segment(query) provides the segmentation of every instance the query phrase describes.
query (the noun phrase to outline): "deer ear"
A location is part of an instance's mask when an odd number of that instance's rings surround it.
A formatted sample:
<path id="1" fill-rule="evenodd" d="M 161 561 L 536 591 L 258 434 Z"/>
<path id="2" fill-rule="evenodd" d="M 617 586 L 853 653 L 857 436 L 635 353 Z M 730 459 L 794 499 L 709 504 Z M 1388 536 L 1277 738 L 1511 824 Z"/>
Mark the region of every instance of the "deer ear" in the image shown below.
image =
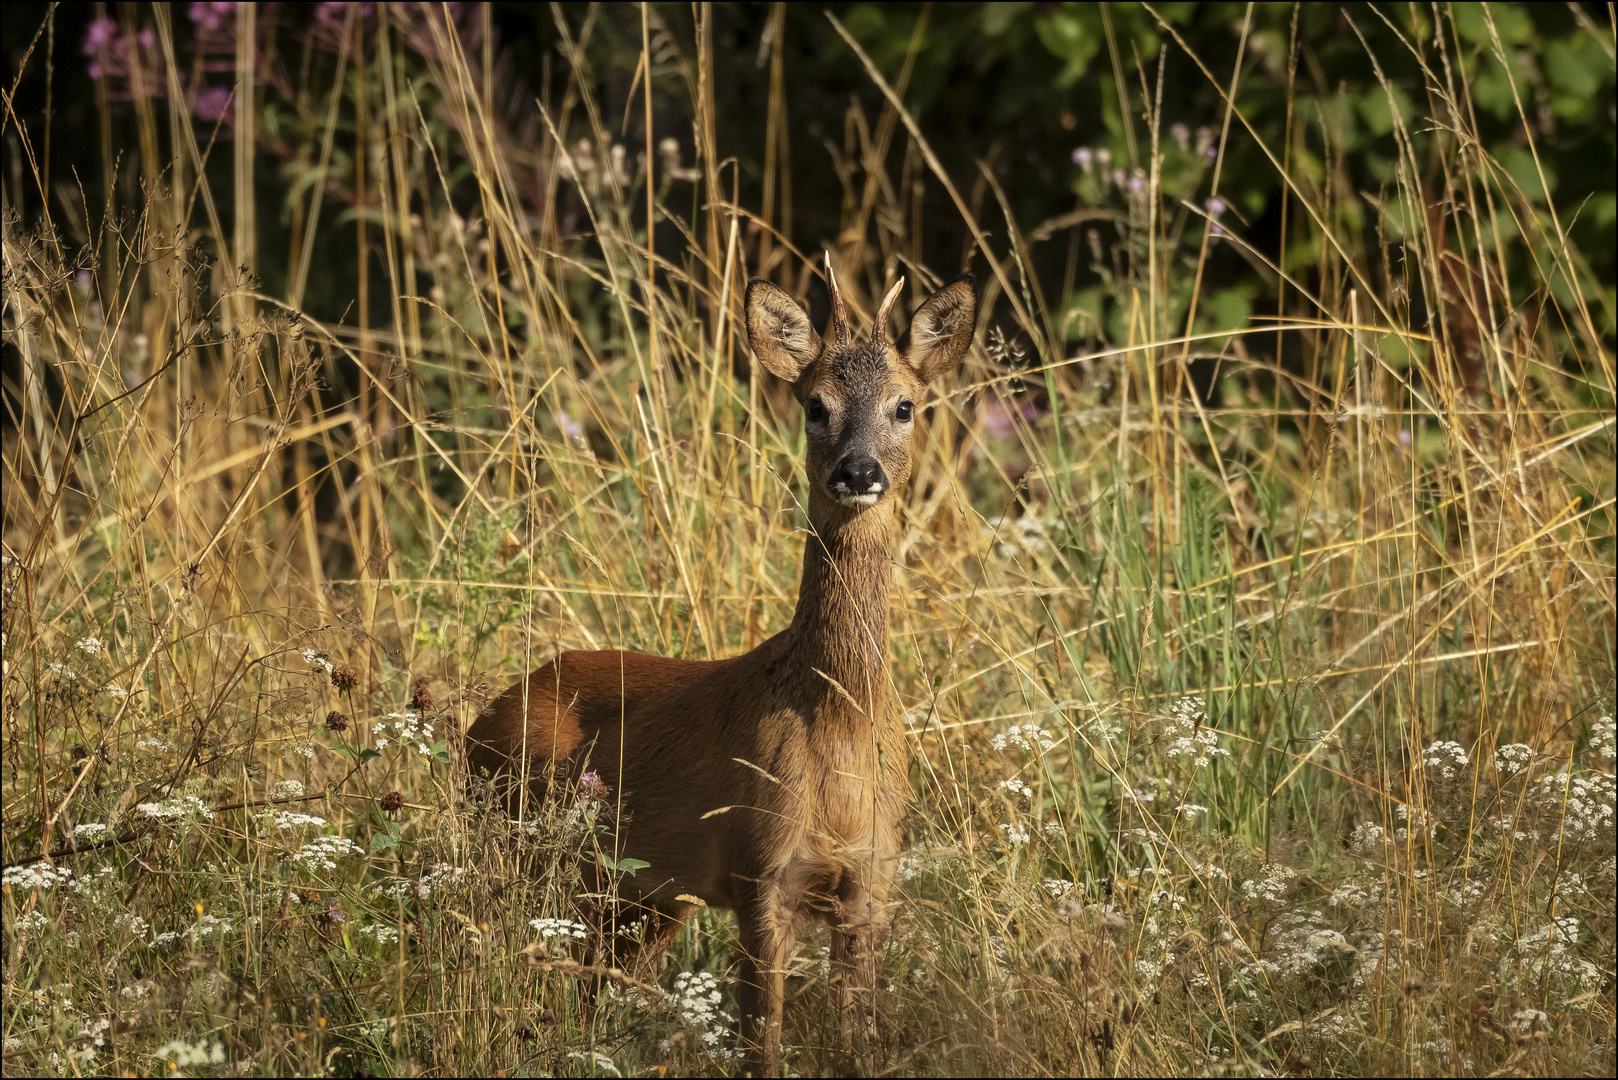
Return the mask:
<path id="1" fill-rule="evenodd" d="M 747 332 L 752 349 L 765 369 L 789 383 L 795 383 L 804 369 L 820 355 L 822 342 L 802 308 L 783 290 L 760 278 L 754 278 L 748 284 L 745 301 Z"/>
<path id="2" fill-rule="evenodd" d="M 932 295 L 916 313 L 896 348 L 905 361 L 926 381 L 931 381 L 960 363 L 971 343 L 975 328 L 977 297 L 973 275 L 963 274 Z"/>

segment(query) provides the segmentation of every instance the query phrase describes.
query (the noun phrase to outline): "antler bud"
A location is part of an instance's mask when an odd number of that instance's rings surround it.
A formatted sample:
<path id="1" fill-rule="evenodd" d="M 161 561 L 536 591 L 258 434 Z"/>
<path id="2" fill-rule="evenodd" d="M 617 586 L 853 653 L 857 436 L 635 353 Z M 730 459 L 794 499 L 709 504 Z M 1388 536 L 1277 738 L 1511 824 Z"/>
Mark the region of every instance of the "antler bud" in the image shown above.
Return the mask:
<path id="1" fill-rule="evenodd" d="M 902 275 L 884 298 L 878 310 L 872 332 L 872 345 L 879 345 L 885 341 L 888 322 L 892 307 L 906 282 Z"/>
<path id="2" fill-rule="evenodd" d="M 850 344 L 850 331 L 847 323 L 845 307 L 832 265 L 829 250 L 825 254 L 825 265 L 833 306 L 833 330 L 837 346 L 845 347 Z"/>

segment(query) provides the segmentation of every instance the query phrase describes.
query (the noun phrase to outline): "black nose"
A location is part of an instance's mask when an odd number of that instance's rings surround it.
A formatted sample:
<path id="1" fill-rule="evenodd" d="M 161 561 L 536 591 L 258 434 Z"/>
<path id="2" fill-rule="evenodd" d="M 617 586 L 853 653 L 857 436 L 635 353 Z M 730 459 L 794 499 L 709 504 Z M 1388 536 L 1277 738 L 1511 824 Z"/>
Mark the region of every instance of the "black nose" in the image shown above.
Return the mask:
<path id="1" fill-rule="evenodd" d="M 841 490 L 852 496 L 884 491 L 889 484 L 880 463 L 872 457 L 849 457 L 842 462 L 831 478 L 831 487 L 835 490 Z"/>

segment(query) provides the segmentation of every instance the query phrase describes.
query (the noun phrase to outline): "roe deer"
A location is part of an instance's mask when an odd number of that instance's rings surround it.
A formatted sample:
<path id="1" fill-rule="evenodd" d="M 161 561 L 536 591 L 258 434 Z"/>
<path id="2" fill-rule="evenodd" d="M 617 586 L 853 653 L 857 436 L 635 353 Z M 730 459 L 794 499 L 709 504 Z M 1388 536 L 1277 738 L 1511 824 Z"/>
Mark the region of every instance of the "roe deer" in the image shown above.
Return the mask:
<path id="1" fill-rule="evenodd" d="M 882 301 L 869 343 L 855 344 L 828 258 L 834 340 L 823 342 L 798 304 L 773 284 L 754 278 L 746 291 L 746 324 L 751 347 L 764 368 L 790 383 L 806 414 L 809 526 L 797 609 L 789 627 L 744 655 L 718 661 L 687 661 L 621 651 L 565 652 L 513 685 L 485 709 L 466 735 L 470 764 L 545 789 L 559 770 L 581 770 L 585 759 L 623 802 L 616 857 L 634 857 L 651 865 L 618 885 L 628 917 L 649 916 L 642 950 L 657 958 L 695 907 L 690 898 L 737 912 L 741 949 L 739 996 L 754 1071 L 779 1074 L 784 970 L 793 944 L 795 916 L 812 913 L 832 924 L 844 1046 L 870 1035 L 878 948 L 898 859 L 908 760 L 897 702 L 887 673 L 888 591 L 895 499 L 909 477 L 914 414 L 929 381 L 958 364 L 973 338 L 977 296 L 969 274 L 949 283 L 923 303 L 902 339 L 890 344 L 885 325 L 903 280 Z M 856 982 L 865 1019 L 854 1036 Z"/>

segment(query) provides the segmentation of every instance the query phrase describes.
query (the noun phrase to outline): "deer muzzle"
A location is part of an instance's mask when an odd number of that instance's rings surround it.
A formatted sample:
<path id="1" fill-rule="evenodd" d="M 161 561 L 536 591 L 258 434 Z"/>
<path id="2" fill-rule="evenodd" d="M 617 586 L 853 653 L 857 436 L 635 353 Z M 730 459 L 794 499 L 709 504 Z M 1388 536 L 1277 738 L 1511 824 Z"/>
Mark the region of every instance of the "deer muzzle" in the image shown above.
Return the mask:
<path id="1" fill-rule="evenodd" d="M 827 482 L 830 491 L 840 504 L 850 507 L 871 506 L 890 488 L 890 482 L 880 462 L 873 457 L 851 455 L 844 458 L 833 471 Z"/>

